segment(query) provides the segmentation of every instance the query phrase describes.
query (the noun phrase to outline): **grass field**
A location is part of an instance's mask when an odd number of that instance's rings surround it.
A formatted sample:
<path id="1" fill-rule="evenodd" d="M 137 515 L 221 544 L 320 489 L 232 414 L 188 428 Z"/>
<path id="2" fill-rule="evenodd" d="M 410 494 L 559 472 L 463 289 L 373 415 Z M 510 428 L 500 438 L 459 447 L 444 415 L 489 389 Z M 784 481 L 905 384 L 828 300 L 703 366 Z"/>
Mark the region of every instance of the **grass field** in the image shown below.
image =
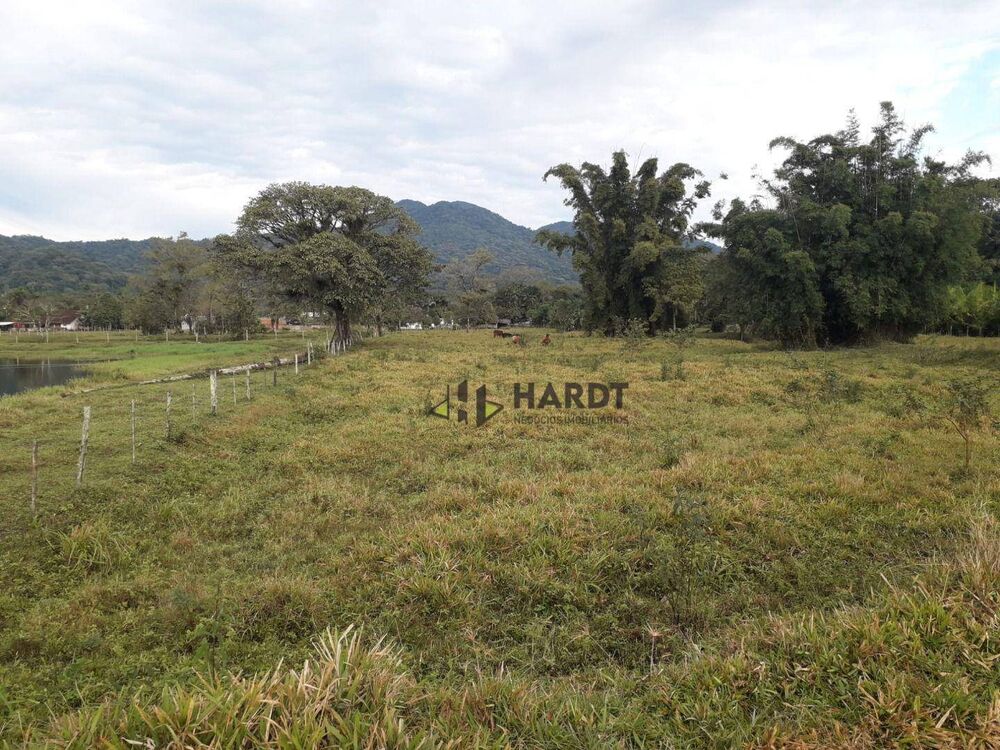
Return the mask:
<path id="1" fill-rule="evenodd" d="M 0 569 L 0 738 L 13 746 L 127 747 L 150 738 L 154 747 L 498 747 L 997 747 L 1000 740 L 1000 452 L 995 427 L 974 434 L 972 470 L 963 470 L 963 441 L 941 416 L 947 381 L 960 377 L 1000 383 L 1000 340 L 942 338 L 865 349 L 790 353 L 729 340 L 702 338 L 682 352 L 665 341 L 634 343 L 561 334 L 545 349 L 534 331 L 523 349 L 479 331 L 393 333 L 277 381 L 257 372 L 250 403 L 239 380 L 235 405 L 224 381 L 219 416 L 207 415 L 207 385 L 190 383 L 130 387 L 133 380 L 265 358 L 300 348 L 296 337 L 230 343 L 83 341 L 71 356 L 119 361 L 97 365 L 87 382 L 0 399 Z M 623 424 L 520 424 L 513 418 L 512 385 L 529 382 L 627 382 Z M 506 409 L 481 428 L 427 417 L 426 408 L 462 379 L 483 385 Z M 82 406 L 94 413 L 86 480 L 74 487 Z M 59 356 L 68 345 L 3 339 L 0 356 Z M 42 446 L 37 515 L 29 510 L 30 444 Z M 129 408 L 138 401 L 139 456 L 131 463 Z M 176 398 L 173 437 L 164 437 L 166 388 Z M 99 384 L 124 386 L 80 395 L 63 394 Z"/>

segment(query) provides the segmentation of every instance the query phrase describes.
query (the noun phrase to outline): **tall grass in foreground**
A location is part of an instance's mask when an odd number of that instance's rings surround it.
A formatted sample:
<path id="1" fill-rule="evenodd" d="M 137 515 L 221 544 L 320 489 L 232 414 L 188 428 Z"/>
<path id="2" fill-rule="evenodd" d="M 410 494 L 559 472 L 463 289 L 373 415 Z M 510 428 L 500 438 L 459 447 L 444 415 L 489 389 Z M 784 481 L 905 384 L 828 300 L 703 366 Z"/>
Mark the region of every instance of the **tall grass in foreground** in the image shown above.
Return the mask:
<path id="1" fill-rule="evenodd" d="M 73 482 L 81 398 L 46 390 L 0 400 L 0 744 L 59 747 L 463 747 L 473 748 L 990 747 L 995 741 L 998 690 L 997 512 L 1000 508 L 1000 444 L 985 423 L 972 435 L 972 466 L 963 468 L 964 441 L 942 415 L 954 379 L 996 382 L 1000 361 L 998 342 L 924 338 L 917 345 L 790 353 L 733 341 L 697 339 L 683 351 L 683 377 L 673 377 L 675 347 L 670 341 L 621 341 L 556 334 L 551 346 L 514 347 L 482 331 L 389 335 L 273 385 L 255 382 L 254 399 L 211 416 L 181 413 L 170 441 L 159 418 L 140 419 L 138 461 L 130 463 L 128 404 L 145 396 L 162 405 L 162 386 L 94 392 L 93 465 L 82 488 Z M 523 425 L 512 419 L 512 382 L 627 381 L 628 425 Z M 427 417 L 425 404 L 465 377 L 510 407 L 481 429 Z M 30 447 L 40 428 L 46 432 L 37 514 L 29 505 Z M 162 368 L 153 350 L 134 362 L 135 373 Z M 191 368 L 208 353 L 189 343 Z M 118 376 L 96 371 L 95 384 Z"/>
<path id="2" fill-rule="evenodd" d="M 31 745 L 67 748 L 363 748 L 434 748 L 699 746 L 781 748 L 882 747 L 994 748 L 1000 745 L 1000 537 L 994 521 L 984 521 L 975 526 L 968 549 L 957 561 L 935 565 L 909 587 L 890 587 L 873 608 L 847 607 L 822 616 L 773 618 L 748 632 L 724 654 L 691 654 L 684 664 L 650 675 L 638 692 L 624 673 L 604 675 L 620 694 L 613 702 L 589 697 L 585 687 L 571 683 L 529 683 L 502 670 L 477 678 L 461 690 L 446 690 L 419 682 L 407 670 L 400 651 L 379 640 L 367 646 L 356 630 L 327 631 L 316 641 L 313 656 L 298 669 L 280 664 L 261 676 L 204 677 L 193 686 L 166 688 L 160 695 L 123 698 L 63 718 L 28 739 Z"/>

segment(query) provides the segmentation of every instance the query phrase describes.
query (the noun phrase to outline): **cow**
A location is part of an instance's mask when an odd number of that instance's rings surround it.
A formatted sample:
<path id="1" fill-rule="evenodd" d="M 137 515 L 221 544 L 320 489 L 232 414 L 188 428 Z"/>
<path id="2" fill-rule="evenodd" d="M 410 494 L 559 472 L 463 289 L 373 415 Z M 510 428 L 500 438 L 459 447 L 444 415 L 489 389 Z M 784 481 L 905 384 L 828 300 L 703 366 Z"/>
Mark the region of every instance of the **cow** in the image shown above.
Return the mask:
<path id="1" fill-rule="evenodd" d="M 497 328 L 493 330 L 493 337 L 496 338 L 503 338 L 505 337 L 505 333 L 506 332 L 501 329 Z"/>
<path id="2" fill-rule="evenodd" d="M 542 341 L 541 340 L 542 345 L 547 346 L 551 343 L 551 339 L 549 334 L 547 332 Z"/>

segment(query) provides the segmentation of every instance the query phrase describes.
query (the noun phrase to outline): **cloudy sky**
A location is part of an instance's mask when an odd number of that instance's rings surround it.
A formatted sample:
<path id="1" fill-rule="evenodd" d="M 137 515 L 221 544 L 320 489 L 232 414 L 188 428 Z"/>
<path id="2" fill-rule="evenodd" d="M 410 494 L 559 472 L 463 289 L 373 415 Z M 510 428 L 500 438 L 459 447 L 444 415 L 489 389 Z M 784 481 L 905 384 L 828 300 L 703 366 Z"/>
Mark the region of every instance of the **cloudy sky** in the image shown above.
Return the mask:
<path id="1" fill-rule="evenodd" d="M 0 16 L 0 234 L 32 233 L 59 239 L 168 236 L 183 230 L 200 237 L 228 231 L 248 197 L 270 182 L 294 179 L 364 186 L 396 198 L 471 201 L 530 227 L 569 217 L 558 184 L 542 182 L 543 171 L 557 162 L 607 161 L 613 149 L 623 148 L 635 159 L 657 155 L 663 163 L 686 160 L 713 177 L 726 170 L 731 178 L 715 187 L 712 200 L 752 193 L 754 166 L 766 170 L 773 162 L 766 143 L 777 134 L 806 138 L 838 128 L 852 105 L 869 125 L 882 99 L 893 99 L 910 124 L 936 123 L 930 150 L 950 158 L 971 147 L 988 151 L 1000 162 L 1000 2 L 655 2 L 648 0 L 475 2 L 256 0 L 251 2 L 190 0 L 1 0 Z"/>

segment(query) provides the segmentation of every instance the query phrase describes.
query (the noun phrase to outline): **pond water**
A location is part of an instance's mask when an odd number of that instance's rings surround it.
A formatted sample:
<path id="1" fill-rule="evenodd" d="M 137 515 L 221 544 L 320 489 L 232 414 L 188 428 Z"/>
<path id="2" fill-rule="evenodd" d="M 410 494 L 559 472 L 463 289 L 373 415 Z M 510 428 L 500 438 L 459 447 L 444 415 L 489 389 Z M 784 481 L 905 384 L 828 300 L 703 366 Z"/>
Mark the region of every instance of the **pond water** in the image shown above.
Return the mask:
<path id="1" fill-rule="evenodd" d="M 84 368 L 77 362 L 57 360 L 36 361 L 0 358 L 0 396 L 10 395 L 34 389 L 63 384 L 71 379 L 81 377 L 86 374 Z"/>

